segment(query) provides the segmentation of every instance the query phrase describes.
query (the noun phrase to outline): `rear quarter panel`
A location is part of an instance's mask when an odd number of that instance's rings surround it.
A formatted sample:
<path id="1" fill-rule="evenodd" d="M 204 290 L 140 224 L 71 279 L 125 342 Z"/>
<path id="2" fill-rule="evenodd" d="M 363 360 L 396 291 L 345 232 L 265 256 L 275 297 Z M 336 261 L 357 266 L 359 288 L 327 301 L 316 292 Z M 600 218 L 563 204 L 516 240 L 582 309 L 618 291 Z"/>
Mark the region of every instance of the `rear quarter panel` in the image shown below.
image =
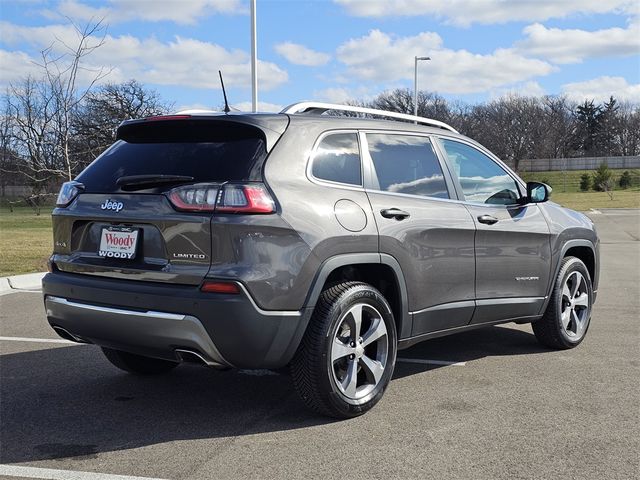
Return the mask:
<path id="1" fill-rule="evenodd" d="M 296 119 L 295 128 L 289 128 L 277 143 L 266 162 L 264 179 L 277 198 L 279 216 L 304 243 L 308 248 L 308 254 L 299 256 L 300 263 L 290 272 L 288 296 L 288 304 L 290 308 L 302 308 L 314 279 L 324 261 L 337 255 L 353 253 L 378 253 L 378 235 L 376 225 L 367 196 L 363 188 L 344 188 L 312 181 L 307 177 L 306 168 L 316 140 L 322 133 L 333 129 L 344 130 L 341 125 L 334 127 L 323 120 L 303 119 Z M 341 200 L 347 200 L 347 206 L 355 204 L 360 207 L 363 227 L 357 231 L 347 230 L 338 220 L 336 212 L 341 207 L 335 205 Z"/>

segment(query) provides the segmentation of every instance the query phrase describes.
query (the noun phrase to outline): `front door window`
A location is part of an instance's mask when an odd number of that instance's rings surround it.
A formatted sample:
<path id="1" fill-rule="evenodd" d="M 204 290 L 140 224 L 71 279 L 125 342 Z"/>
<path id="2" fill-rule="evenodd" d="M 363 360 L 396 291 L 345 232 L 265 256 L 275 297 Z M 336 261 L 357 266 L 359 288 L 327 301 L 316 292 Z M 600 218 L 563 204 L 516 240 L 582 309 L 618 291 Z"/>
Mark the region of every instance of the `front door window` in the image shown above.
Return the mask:
<path id="1" fill-rule="evenodd" d="M 459 180 L 465 197 L 465 201 L 474 203 L 487 204 L 509 205 L 516 204 L 520 196 L 518 187 L 514 179 L 499 165 L 489 157 L 480 151 L 464 143 L 442 139 L 442 143 L 450 163 Z"/>

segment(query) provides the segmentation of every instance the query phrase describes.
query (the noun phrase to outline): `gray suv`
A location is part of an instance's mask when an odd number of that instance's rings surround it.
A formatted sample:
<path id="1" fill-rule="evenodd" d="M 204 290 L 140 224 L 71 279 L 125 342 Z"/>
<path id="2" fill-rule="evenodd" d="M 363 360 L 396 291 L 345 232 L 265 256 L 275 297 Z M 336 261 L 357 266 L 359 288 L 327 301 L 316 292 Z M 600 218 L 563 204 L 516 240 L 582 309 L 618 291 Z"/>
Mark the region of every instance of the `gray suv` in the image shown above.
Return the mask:
<path id="1" fill-rule="evenodd" d="M 117 141 L 71 182 L 63 185 L 53 214 L 54 252 L 42 286 L 48 321 L 60 337 L 100 346 L 110 363 L 132 374 L 162 374 L 187 361 L 218 368 L 279 369 L 289 365 L 294 384 L 305 404 L 320 413 L 340 418 L 358 416 L 373 407 L 381 398 L 393 374 L 397 351 L 428 339 L 504 322 L 531 323 L 537 339 L 547 347 L 565 349 L 579 345 L 587 331 L 598 285 L 599 241 L 592 222 L 584 215 L 547 201 L 551 188 L 538 182 L 525 183 L 492 153 L 442 122 L 390 112 L 311 102 L 294 104 L 278 114 L 224 114 L 196 111 L 123 122 L 117 130 Z"/>

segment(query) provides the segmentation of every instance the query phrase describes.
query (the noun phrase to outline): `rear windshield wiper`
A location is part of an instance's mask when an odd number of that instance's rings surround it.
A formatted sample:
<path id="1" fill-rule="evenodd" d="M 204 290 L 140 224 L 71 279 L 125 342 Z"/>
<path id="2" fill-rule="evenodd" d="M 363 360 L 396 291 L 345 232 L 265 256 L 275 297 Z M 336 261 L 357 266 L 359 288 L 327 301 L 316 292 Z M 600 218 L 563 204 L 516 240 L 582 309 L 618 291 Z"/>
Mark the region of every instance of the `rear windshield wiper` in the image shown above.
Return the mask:
<path id="1" fill-rule="evenodd" d="M 117 179 L 116 184 L 124 190 L 140 190 L 157 186 L 172 184 L 176 184 L 187 183 L 193 181 L 195 177 L 189 176 L 152 174 L 146 175 L 139 175 L 123 176 Z"/>

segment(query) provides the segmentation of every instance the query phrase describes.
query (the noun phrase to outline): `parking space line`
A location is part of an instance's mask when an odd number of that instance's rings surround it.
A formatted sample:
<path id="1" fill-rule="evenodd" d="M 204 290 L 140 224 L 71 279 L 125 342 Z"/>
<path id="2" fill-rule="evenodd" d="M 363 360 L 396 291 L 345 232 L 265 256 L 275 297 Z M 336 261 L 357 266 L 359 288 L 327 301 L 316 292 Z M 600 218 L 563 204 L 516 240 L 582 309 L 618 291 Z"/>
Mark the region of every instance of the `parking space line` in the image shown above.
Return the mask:
<path id="1" fill-rule="evenodd" d="M 50 339 L 38 338 L 16 337 L 12 337 L 0 336 L 0 341 L 12 341 L 21 342 L 44 343 L 59 343 L 73 345 L 81 345 L 80 343 L 74 342 L 68 340 L 60 339 Z"/>
<path id="2" fill-rule="evenodd" d="M 408 358 L 398 357 L 397 362 L 409 363 L 424 364 L 429 364 L 447 366 L 465 366 L 467 362 L 444 361 L 440 360 L 422 359 Z"/>
<path id="3" fill-rule="evenodd" d="M 24 478 L 56 480 L 164 480 L 159 478 L 132 476 L 107 474 L 90 472 L 83 472 L 31 467 L 7 465 L 0 464 L 0 475 L 10 476 Z"/>

